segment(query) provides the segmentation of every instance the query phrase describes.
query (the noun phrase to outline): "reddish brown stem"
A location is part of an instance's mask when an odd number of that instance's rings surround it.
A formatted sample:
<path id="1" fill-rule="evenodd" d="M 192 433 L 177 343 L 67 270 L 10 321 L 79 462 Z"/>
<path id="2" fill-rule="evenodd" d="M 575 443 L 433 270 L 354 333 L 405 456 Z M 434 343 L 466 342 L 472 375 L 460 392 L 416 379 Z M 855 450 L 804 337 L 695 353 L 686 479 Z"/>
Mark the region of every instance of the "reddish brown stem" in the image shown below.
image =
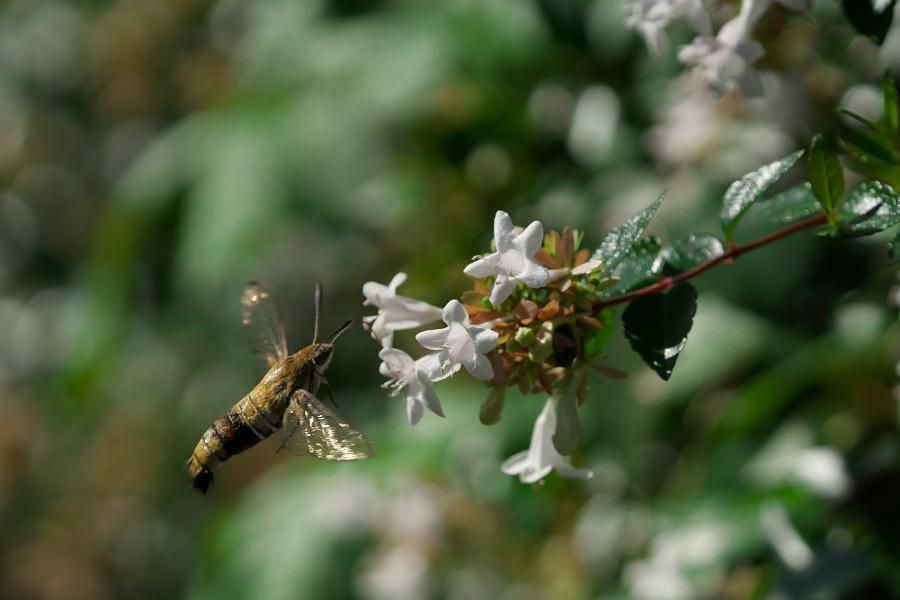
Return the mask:
<path id="1" fill-rule="evenodd" d="M 731 244 L 726 252 L 698 265 L 692 269 L 676 275 L 662 278 L 655 283 L 620 296 L 594 303 L 594 311 L 596 312 L 605 308 L 629 302 L 641 297 L 656 293 L 665 292 L 677 284 L 688 280 L 723 262 L 734 260 L 740 255 L 783 238 L 799 231 L 827 223 L 827 215 L 823 212 L 792 224 L 782 229 L 745 244 Z"/>

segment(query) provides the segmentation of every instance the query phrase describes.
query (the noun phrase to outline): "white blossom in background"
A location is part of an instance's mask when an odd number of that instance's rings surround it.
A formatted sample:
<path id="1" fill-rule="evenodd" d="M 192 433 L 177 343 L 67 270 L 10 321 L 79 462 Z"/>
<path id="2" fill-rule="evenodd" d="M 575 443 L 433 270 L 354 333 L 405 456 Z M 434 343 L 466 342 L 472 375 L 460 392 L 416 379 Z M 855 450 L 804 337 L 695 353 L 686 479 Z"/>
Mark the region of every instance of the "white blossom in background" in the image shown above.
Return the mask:
<path id="1" fill-rule="evenodd" d="M 543 225 L 538 221 L 534 221 L 516 236 L 510 216 L 505 211 L 497 211 L 494 222 L 494 237 L 497 251 L 489 255 L 476 257 L 464 270 L 467 275 L 477 278 L 497 276 L 490 294 L 490 300 L 493 305 L 499 305 L 510 296 L 519 282 L 533 288 L 543 287 L 549 280 L 549 271 L 532 259 L 543 244 Z"/>
<path id="2" fill-rule="evenodd" d="M 405 351 L 392 348 L 384 348 L 379 353 L 379 357 L 382 361 L 379 371 L 382 375 L 392 379 L 383 386 L 392 388 L 391 396 L 397 396 L 402 392 L 406 393 L 407 416 L 410 424 L 415 425 L 422 418 L 425 406 L 439 416 L 444 416 L 441 405 L 432 387 L 438 361 L 435 354 L 429 355 L 414 361 Z"/>
<path id="3" fill-rule="evenodd" d="M 717 91 L 723 92 L 736 85 L 746 97 L 761 96 L 763 89 L 759 74 L 750 65 L 763 56 L 764 50 L 761 44 L 748 38 L 761 3 L 745 1 L 742 5 L 740 14 L 722 27 L 716 36 L 698 36 L 691 44 L 680 49 L 678 55 L 680 61 L 695 68 Z"/>
<path id="4" fill-rule="evenodd" d="M 768 504 L 760 513 L 760 523 L 774 549 L 784 564 L 792 570 L 801 571 L 810 566 L 814 557 L 813 552 L 809 546 L 803 539 L 793 525 L 784 507 L 780 504 Z"/>
<path id="5" fill-rule="evenodd" d="M 555 469 L 561 476 L 568 478 L 583 479 L 592 477 L 592 471 L 588 469 L 573 468 L 570 458 L 559 453 L 554 446 L 552 438 L 556 429 L 556 408 L 554 398 L 549 398 L 535 422 L 529 449 L 515 454 L 505 461 L 501 467 L 502 471 L 509 475 L 518 475 L 521 481 L 528 484 L 537 483 Z"/>
<path id="6" fill-rule="evenodd" d="M 641 33 L 649 49 L 655 54 L 659 56 L 667 53 L 669 49 L 668 37 L 664 30 L 674 19 L 685 17 L 699 35 L 711 35 L 711 27 L 710 20 L 701 0 L 636 0 L 632 5 L 632 13 L 627 20 L 627 25 Z"/>
<path id="7" fill-rule="evenodd" d="M 442 374 L 463 366 L 475 379 L 486 380 L 493 378 L 493 367 L 484 354 L 496 348 L 498 335 L 494 330 L 471 325 L 467 312 L 459 300 L 451 300 L 444 307 L 442 317 L 447 327 L 439 330 L 430 330 L 421 332 L 416 335 L 416 340 L 424 347 L 438 352 L 438 359 Z"/>
<path id="8" fill-rule="evenodd" d="M 424 302 L 396 294 L 396 289 L 408 279 L 406 273 L 397 273 L 387 286 L 374 282 L 368 282 L 363 285 L 363 293 L 366 299 L 363 304 L 376 306 L 379 310 L 377 315 L 364 317 L 363 321 L 368 325 L 373 337 L 381 342 L 383 347 L 388 348 L 392 347 L 394 331 L 415 328 L 436 321 L 441 318 L 441 309 Z"/>

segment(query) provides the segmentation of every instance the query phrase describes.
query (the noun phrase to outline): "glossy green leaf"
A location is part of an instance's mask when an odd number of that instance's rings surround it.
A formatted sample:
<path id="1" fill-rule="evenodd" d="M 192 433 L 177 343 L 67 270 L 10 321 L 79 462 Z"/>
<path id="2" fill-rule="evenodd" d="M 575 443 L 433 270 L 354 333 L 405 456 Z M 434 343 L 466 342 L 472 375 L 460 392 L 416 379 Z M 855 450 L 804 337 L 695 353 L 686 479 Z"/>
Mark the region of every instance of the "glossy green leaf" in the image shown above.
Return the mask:
<path id="1" fill-rule="evenodd" d="M 488 397 L 482 404 L 479 411 L 479 417 L 482 424 L 487 425 L 492 425 L 497 423 L 500 419 L 504 405 L 506 388 L 504 385 L 498 385 L 492 389 Z"/>
<path id="2" fill-rule="evenodd" d="M 789 189 L 773 197 L 761 205 L 761 215 L 768 223 L 788 223 L 817 214 L 821 211 L 821 206 L 812 190 L 812 186 L 808 182 Z"/>
<path id="3" fill-rule="evenodd" d="M 876 44 L 881 45 L 884 41 L 891 27 L 894 7 L 896 0 L 891 0 L 886 6 L 882 6 L 880 11 L 876 9 L 877 3 L 873 0 L 842 0 L 844 15 L 859 33 L 873 40 Z"/>
<path id="4" fill-rule="evenodd" d="M 727 240 L 733 239 L 736 226 L 742 217 L 753 204 L 760 200 L 765 191 L 796 163 L 803 153 L 802 149 L 784 158 L 774 162 L 746 175 L 739 180 L 731 184 L 724 196 L 720 219 Z"/>
<path id="5" fill-rule="evenodd" d="M 651 368 L 664 380 L 669 379 L 678 357 L 685 346 L 697 306 L 697 292 L 689 283 L 682 283 L 672 288 L 668 293 L 654 294 L 640 298 L 630 303 L 623 315 L 625 334 L 632 347 Z"/>
<path id="6" fill-rule="evenodd" d="M 863 183 L 856 187 L 849 195 L 846 201 L 840 208 L 841 226 L 844 233 L 850 235 L 867 235 L 888 229 L 900 223 L 900 195 L 889 186 L 877 181 Z"/>
<path id="7" fill-rule="evenodd" d="M 850 116 L 866 126 L 860 128 L 849 125 L 844 125 L 841 130 L 841 145 L 851 156 L 864 161 L 879 160 L 889 164 L 900 164 L 900 155 L 894 147 L 889 137 L 874 123 L 846 110 L 840 110 L 843 114 Z"/>
<path id="8" fill-rule="evenodd" d="M 583 348 L 585 357 L 589 359 L 601 354 L 606 347 L 610 340 L 614 330 L 615 312 L 612 308 L 608 308 L 601 311 L 597 318 L 604 323 L 605 327 L 592 327 L 587 329 L 584 334 L 583 341 Z"/>
<path id="9" fill-rule="evenodd" d="M 827 214 L 832 215 L 834 209 L 839 205 L 844 193 L 844 181 L 843 168 L 836 154 L 826 146 L 825 140 L 819 135 L 815 135 L 812 140 L 806 161 L 807 176 L 816 197 Z"/>
<path id="10" fill-rule="evenodd" d="M 619 280 L 617 284 L 608 290 L 607 296 L 619 295 L 650 284 L 654 282 L 659 274 L 661 265 L 658 260 L 661 243 L 657 237 L 653 236 L 639 240 L 633 245 L 632 249 L 613 271 L 613 276 Z"/>
<path id="11" fill-rule="evenodd" d="M 900 96 L 898 93 L 897 85 L 890 73 L 886 73 L 883 82 L 884 112 L 884 119 L 889 134 L 895 139 L 900 137 Z"/>
<path id="12" fill-rule="evenodd" d="M 577 409 L 577 390 L 578 386 L 575 378 L 570 378 L 561 387 L 561 391 L 556 395 L 557 407 L 557 418 L 556 429 L 552 438 L 553 444 L 561 454 L 569 456 L 577 449 L 580 443 L 580 428 Z"/>
<path id="13" fill-rule="evenodd" d="M 721 240 L 710 234 L 701 233 L 692 234 L 686 238 L 677 241 L 663 249 L 660 253 L 660 258 L 665 262 L 667 269 L 677 272 L 687 271 L 724 253 L 725 247 Z"/>
<path id="14" fill-rule="evenodd" d="M 631 252 L 633 247 L 642 236 L 651 219 L 659 207 L 663 196 L 658 199 L 649 206 L 608 233 L 594 253 L 591 258 L 601 260 L 604 271 L 608 273 L 613 271 L 622 260 Z"/>

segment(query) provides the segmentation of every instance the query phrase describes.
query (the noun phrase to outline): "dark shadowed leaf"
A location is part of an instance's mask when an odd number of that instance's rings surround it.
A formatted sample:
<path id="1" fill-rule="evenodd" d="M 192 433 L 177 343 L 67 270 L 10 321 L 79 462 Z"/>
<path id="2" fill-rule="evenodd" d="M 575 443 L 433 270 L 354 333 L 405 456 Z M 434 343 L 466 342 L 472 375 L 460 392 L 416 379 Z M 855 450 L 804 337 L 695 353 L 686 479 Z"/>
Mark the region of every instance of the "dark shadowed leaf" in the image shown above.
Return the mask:
<path id="1" fill-rule="evenodd" d="M 842 0 L 844 14 L 847 19 L 860 34 L 870 38 L 879 45 L 883 43 L 891 26 L 894 7 L 896 0 L 891 0 L 880 12 L 875 9 L 876 2 L 872 0 Z"/>
<path id="2" fill-rule="evenodd" d="M 821 211 L 821 207 L 809 183 L 805 183 L 788 189 L 762 204 L 761 216 L 768 222 L 773 223 L 790 223 L 816 214 Z"/>
<path id="3" fill-rule="evenodd" d="M 632 251 L 626 255 L 613 272 L 613 276 L 619 280 L 617 284 L 608 291 L 607 295 L 618 295 L 653 283 L 659 274 L 657 257 L 661 248 L 660 240 L 654 236 L 640 240 L 632 246 Z"/>
<path id="4" fill-rule="evenodd" d="M 665 262 L 666 271 L 681 272 L 687 271 L 699 265 L 724 253 L 725 249 L 721 240 L 710 234 L 701 233 L 692 234 L 686 238 L 677 241 L 663 249 L 660 254 L 660 259 Z"/>
<path id="5" fill-rule="evenodd" d="M 640 298 L 630 303 L 623 315 L 626 336 L 632 347 L 651 368 L 664 380 L 668 380 L 680 353 L 684 348 L 697 306 L 697 292 L 690 284 L 681 283 L 665 294 L 654 294 Z"/>
<path id="6" fill-rule="evenodd" d="M 752 205 L 760 200 L 765 191 L 793 166 L 803 153 L 802 149 L 784 158 L 774 162 L 746 175 L 732 184 L 726 191 L 720 216 L 721 223 L 727 240 L 731 240 L 734 236 L 734 231 L 741 218 Z"/>
<path id="7" fill-rule="evenodd" d="M 842 231 L 847 234 L 854 235 L 866 235 L 879 232 L 892 227 L 900 223 L 900 195 L 889 186 L 877 181 L 863 183 L 856 187 L 849 195 L 846 201 L 840 208 Z"/>
<path id="8" fill-rule="evenodd" d="M 589 359 L 601 354 L 610 340 L 614 329 L 615 312 L 610 307 L 599 312 L 598 319 L 604 323 L 605 327 L 600 328 L 596 327 L 589 328 L 584 332 L 583 344 L 584 356 Z"/>
<path id="9" fill-rule="evenodd" d="M 608 233 L 594 253 L 591 258 L 600 260 L 603 264 L 604 273 L 611 273 L 623 259 L 631 252 L 634 245 L 640 239 L 653 216 L 659 207 L 663 196 L 661 195 L 655 202 Z"/>
<path id="10" fill-rule="evenodd" d="M 834 209 L 839 205 L 844 193 L 844 181 L 843 168 L 835 152 L 828 148 L 821 135 L 815 135 L 812 140 L 806 161 L 807 176 L 816 197 L 825 211 L 831 216 Z"/>
<path id="11" fill-rule="evenodd" d="M 899 231 L 889 245 L 889 250 L 890 256 L 892 260 L 900 260 L 900 233 Z"/>
<path id="12" fill-rule="evenodd" d="M 552 439 L 554 446 L 561 454 L 569 456 L 578 448 L 580 441 L 580 429 L 577 408 L 577 382 L 574 377 L 565 382 L 557 396 L 557 419 L 556 430 Z"/>

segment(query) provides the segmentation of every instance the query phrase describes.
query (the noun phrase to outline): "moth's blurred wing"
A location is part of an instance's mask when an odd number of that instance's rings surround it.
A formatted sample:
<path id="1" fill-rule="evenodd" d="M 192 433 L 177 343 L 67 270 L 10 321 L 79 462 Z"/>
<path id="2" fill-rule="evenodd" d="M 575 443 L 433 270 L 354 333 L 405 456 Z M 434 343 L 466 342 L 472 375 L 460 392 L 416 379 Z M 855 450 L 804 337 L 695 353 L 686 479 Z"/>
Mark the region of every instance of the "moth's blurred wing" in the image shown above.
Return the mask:
<path id="1" fill-rule="evenodd" d="M 241 297 L 242 321 L 251 338 L 255 351 L 267 361 L 269 368 L 288 355 L 283 324 L 276 304 L 269 291 L 261 284 L 257 282 L 249 282 Z"/>
<path id="2" fill-rule="evenodd" d="M 370 458 L 373 454 L 370 443 L 364 435 L 354 429 L 309 392 L 305 390 L 296 390 L 293 395 L 289 405 L 284 414 L 282 429 L 282 446 L 295 454 L 310 454 L 325 460 L 346 461 Z"/>

